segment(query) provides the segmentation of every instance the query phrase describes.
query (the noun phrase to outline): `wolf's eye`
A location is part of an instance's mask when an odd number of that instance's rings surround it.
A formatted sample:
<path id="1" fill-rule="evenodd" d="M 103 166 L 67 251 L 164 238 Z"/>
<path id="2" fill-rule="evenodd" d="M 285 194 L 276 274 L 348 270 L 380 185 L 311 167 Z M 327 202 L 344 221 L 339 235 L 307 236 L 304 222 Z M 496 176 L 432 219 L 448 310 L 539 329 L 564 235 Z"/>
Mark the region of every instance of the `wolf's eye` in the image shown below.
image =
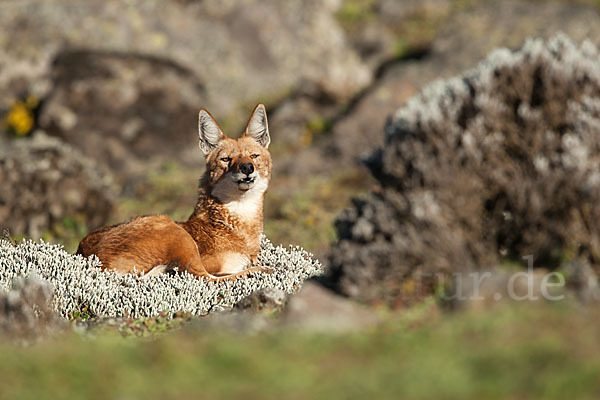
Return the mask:
<path id="1" fill-rule="evenodd" d="M 230 157 L 223 157 L 222 156 L 221 161 L 228 163 L 232 160 L 231 159 Z"/>
<path id="2" fill-rule="evenodd" d="M 257 159 L 255 158 L 259 157 L 259 154 L 252 154 L 251 157 L 253 159 Z"/>

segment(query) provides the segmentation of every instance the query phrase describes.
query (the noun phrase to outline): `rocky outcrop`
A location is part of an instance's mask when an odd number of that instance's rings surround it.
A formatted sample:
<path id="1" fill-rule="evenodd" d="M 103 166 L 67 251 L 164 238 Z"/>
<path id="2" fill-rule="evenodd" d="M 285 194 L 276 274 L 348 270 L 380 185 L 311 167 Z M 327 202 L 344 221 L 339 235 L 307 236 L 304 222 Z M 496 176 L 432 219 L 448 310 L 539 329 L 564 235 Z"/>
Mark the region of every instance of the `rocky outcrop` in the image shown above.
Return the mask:
<path id="1" fill-rule="evenodd" d="M 394 303 L 410 300 L 409 288 L 418 280 L 420 290 L 431 293 L 437 288 L 436 276 L 499 264 L 504 261 L 521 262 L 522 256 L 533 255 L 537 267 L 556 268 L 563 259 L 576 256 L 588 259 L 592 265 L 600 266 L 600 228 L 594 223 L 600 216 L 597 204 L 600 199 L 600 68 L 598 49 L 588 40 L 577 46 L 563 35 L 548 41 L 529 39 L 520 51 L 496 50 L 475 69 L 458 77 L 430 85 L 398 111 L 386 128 L 385 145 L 370 157 L 369 167 L 381 186 L 340 215 L 336 225 L 340 239 L 331 256 L 330 279 L 340 292 L 368 301 L 384 300 Z"/>
<path id="2" fill-rule="evenodd" d="M 197 112 L 202 107 L 211 110 L 228 135 L 238 135 L 246 122 L 246 110 L 261 101 L 272 107 L 297 90 L 313 97 L 325 96 L 335 103 L 346 102 L 372 81 L 372 68 L 363 62 L 348 40 L 336 17 L 341 2 L 337 0 L 284 1 L 221 1 L 183 2 L 92 0 L 86 2 L 51 0 L 41 1 L 11 2 L 1 7 L 0 24 L 6 32 L 19 32 L 19 47 L 10 34 L 0 38 L 0 89 L 5 95 L 0 101 L 0 114 L 10 108 L 15 99 L 32 95 L 42 104 L 36 112 L 37 126 L 79 148 L 88 156 L 118 172 L 114 175 L 125 186 L 145 175 L 150 159 L 176 159 L 190 165 L 201 165 L 201 156 L 196 147 Z"/>
<path id="3" fill-rule="evenodd" d="M 206 102 L 207 97 L 205 87 L 193 71 L 166 59 L 129 53 L 90 51 L 65 51 L 57 55 L 52 67 L 53 90 L 45 101 L 39 122 L 51 134 L 80 149 L 87 156 L 110 168 L 123 181 L 131 177 L 146 175 L 149 161 L 156 157 L 164 159 L 175 159 L 192 164 L 201 165 L 201 153 L 196 146 L 197 114 L 200 106 Z"/>
<path id="4" fill-rule="evenodd" d="M 456 7 L 452 0 L 371 0 L 367 1 L 345 0 L 336 14 L 338 21 L 344 30 L 351 44 L 364 61 L 374 69 L 389 61 L 430 47 L 443 20 L 447 18 Z"/>
<path id="5" fill-rule="evenodd" d="M 0 40 L 0 47 L 5 51 L 2 57 L 29 61 L 33 63 L 66 50 L 79 50 L 135 54 L 168 60 L 189 70 L 206 85 L 207 97 L 200 105 L 218 111 L 216 117 L 221 118 L 237 112 L 238 105 L 280 98 L 291 89 L 301 86 L 312 86 L 335 97 L 347 98 L 369 83 L 371 78 L 369 71 L 347 42 L 344 33 L 335 20 L 335 13 L 341 3 L 336 0 L 285 1 L 248 1 L 240 2 L 216 0 L 185 2 L 94 0 L 84 2 L 51 0 L 40 1 L 13 2 L 3 6 L 0 22 L 6 32 L 19 32 L 19 46 L 14 46 L 14 37 L 5 34 Z"/>
<path id="6" fill-rule="evenodd" d="M 45 336 L 64 330 L 66 326 L 65 322 L 52 308 L 54 288 L 46 281 L 33 275 L 27 278 L 20 278 L 15 280 L 11 288 L 6 292 L 0 289 L 0 336 L 25 344 Z"/>
<path id="7" fill-rule="evenodd" d="M 380 133 L 385 124 L 386 118 L 403 105 L 425 85 L 437 79 L 452 77 L 473 66 L 495 48 L 502 47 L 517 49 L 527 37 L 539 37 L 547 39 L 562 31 L 576 41 L 589 40 L 596 45 L 600 45 L 600 14 L 595 6 L 562 2 L 535 2 L 515 0 L 469 2 L 448 12 L 448 5 L 441 0 L 431 0 L 418 2 L 379 0 L 380 5 L 375 11 L 383 21 L 377 24 L 383 30 L 395 26 L 400 30 L 415 24 L 413 15 L 427 16 L 418 26 L 435 24 L 436 36 L 423 45 L 427 53 L 417 54 L 388 65 L 380 71 L 381 75 L 369 89 L 356 101 L 351 110 L 339 118 L 331 128 L 331 135 L 329 153 L 336 155 L 337 161 L 349 165 L 356 164 L 361 155 L 383 145 L 383 137 Z M 403 39 L 407 34 L 399 34 L 398 38 Z"/>
<path id="8" fill-rule="evenodd" d="M 11 233 L 39 237 L 45 231 L 53 229 L 55 224 L 63 222 L 64 217 L 76 221 L 89 228 L 96 227 L 106 222 L 110 214 L 115 197 L 115 191 L 110 174 L 101 167 L 84 156 L 74 148 L 55 138 L 50 137 L 41 132 L 37 132 L 32 139 L 26 138 L 6 142 L 0 149 L 0 227 L 9 229 Z"/>

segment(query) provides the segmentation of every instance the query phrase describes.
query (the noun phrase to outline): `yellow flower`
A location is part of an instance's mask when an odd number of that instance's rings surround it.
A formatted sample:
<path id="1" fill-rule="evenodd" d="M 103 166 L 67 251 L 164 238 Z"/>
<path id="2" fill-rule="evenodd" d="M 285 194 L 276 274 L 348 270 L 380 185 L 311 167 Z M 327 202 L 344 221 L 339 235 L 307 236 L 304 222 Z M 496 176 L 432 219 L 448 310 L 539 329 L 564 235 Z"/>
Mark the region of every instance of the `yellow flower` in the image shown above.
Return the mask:
<path id="1" fill-rule="evenodd" d="M 33 96 L 29 96 L 26 102 L 19 100 L 15 101 L 8 114 L 5 121 L 5 125 L 18 136 L 25 136 L 33 129 L 34 123 L 34 118 L 32 109 L 36 107 L 38 103 L 37 99 Z"/>

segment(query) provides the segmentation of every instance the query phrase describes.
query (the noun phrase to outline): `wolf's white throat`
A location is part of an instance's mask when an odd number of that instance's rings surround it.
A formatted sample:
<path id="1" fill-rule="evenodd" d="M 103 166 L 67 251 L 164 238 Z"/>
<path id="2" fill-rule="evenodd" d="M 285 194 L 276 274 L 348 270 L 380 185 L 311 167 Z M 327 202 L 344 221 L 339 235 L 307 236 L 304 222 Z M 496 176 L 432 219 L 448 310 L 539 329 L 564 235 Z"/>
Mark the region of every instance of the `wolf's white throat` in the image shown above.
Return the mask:
<path id="1" fill-rule="evenodd" d="M 268 180 L 257 174 L 254 184 L 250 189 L 244 191 L 239 189 L 238 184 L 234 181 L 228 172 L 213 188 L 211 194 L 224 204 L 227 208 L 229 212 L 244 220 L 250 220 L 256 217 L 257 213 L 262 206 L 263 196 L 268 186 Z"/>

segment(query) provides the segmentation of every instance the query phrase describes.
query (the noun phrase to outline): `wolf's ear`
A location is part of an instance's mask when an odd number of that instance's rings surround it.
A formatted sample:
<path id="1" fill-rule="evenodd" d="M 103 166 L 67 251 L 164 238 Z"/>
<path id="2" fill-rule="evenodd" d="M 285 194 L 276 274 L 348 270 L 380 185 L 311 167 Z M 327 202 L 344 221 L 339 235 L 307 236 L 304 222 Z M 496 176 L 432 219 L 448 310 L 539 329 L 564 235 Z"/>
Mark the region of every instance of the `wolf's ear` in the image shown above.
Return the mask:
<path id="1" fill-rule="evenodd" d="M 218 146 L 218 143 L 223 139 L 224 135 L 217 123 L 206 110 L 202 109 L 199 113 L 198 129 L 199 131 L 199 147 L 205 156 Z"/>
<path id="2" fill-rule="evenodd" d="M 244 135 L 252 138 L 258 142 L 261 146 L 268 147 L 270 143 L 270 138 L 267 118 L 265 106 L 262 104 L 258 104 L 255 109 L 247 125 L 246 130 Z"/>

